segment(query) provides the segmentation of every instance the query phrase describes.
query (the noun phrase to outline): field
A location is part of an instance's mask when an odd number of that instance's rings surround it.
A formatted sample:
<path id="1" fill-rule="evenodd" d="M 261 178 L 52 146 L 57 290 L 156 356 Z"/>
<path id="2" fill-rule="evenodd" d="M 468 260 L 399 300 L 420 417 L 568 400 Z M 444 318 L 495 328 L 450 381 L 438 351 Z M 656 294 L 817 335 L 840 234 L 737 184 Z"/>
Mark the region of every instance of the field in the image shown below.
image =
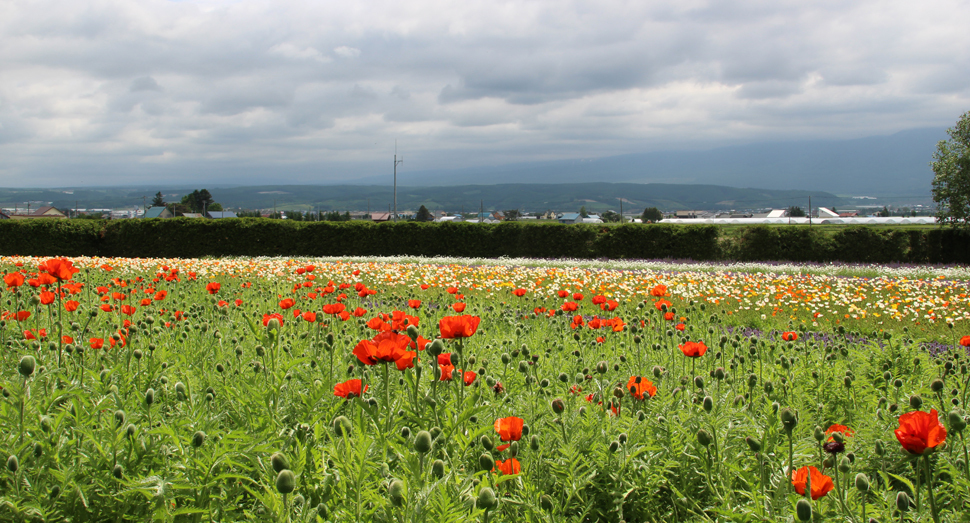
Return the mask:
<path id="1" fill-rule="evenodd" d="M 0 257 L 1 451 L 8 458 L 0 482 L 0 519 L 7 521 L 627 521 L 938 521 L 965 521 L 964 508 L 970 501 L 970 466 L 964 436 L 970 336 L 969 270 L 961 267 L 889 267 L 427 259 L 136 259 Z"/>

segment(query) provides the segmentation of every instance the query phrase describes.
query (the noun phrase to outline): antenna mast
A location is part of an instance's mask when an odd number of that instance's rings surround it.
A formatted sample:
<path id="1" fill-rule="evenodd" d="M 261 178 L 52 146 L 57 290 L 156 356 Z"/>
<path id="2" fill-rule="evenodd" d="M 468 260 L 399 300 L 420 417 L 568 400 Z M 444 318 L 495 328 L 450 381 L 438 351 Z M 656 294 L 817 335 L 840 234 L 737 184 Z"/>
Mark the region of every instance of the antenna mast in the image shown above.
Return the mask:
<path id="1" fill-rule="evenodd" d="M 395 140 L 395 144 L 394 165 L 393 163 L 394 171 L 394 177 L 393 200 L 393 208 L 394 206 L 393 214 L 395 223 L 398 219 L 397 207 L 396 186 L 396 169 L 399 163 L 403 163 L 403 154 L 401 160 L 397 160 L 397 140 Z"/>

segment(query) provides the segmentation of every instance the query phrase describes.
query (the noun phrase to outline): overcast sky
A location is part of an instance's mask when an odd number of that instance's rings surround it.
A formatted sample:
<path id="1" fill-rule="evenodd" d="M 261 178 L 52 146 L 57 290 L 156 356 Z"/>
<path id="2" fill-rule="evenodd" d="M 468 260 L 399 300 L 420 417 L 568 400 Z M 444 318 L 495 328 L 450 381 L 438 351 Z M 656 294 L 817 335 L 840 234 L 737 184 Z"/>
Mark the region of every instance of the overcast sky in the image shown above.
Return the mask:
<path id="1" fill-rule="evenodd" d="M 405 161 L 400 172 L 561 158 L 579 158 L 779 140 L 857 138 L 915 128 L 952 126 L 970 106 L 970 6 L 966 0 L 784 0 L 634 1 L 592 0 L 197 1 L 136 0 L 48 1 L 9 0 L 0 2 L 0 187 L 203 182 L 299 183 L 347 180 L 390 172 L 395 138 Z"/>

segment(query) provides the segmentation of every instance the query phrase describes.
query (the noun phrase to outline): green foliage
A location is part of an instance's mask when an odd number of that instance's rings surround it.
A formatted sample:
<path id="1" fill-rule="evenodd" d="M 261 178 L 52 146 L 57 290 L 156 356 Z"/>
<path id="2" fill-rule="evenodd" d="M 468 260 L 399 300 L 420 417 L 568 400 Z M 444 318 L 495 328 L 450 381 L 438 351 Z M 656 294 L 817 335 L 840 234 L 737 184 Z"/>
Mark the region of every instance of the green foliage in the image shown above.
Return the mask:
<path id="1" fill-rule="evenodd" d="M 180 203 L 188 208 L 195 213 L 201 213 L 208 210 L 209 206 L 214 203 L 212 196 L 206 188 L 201 190 L 195 190 L 191 193 L 183 196 Z"/>
<path id="2" fill-rule="evenodd" d="M 960 118 L 955 127 L 948 129 L 950 139 L 939 142 L 933 156 L 932 168 L 935 174 L 932 186 L 933 199 L 938 207 L 936 215 L 940 222 L 953 226 L 966 227 L 970 226 L 970 112 L 966 112 Z"/>
<path id="3" fill-rule="evenodd" d="M 75 256 L 79 255 L 92 256 L 98 255 L 100 251 L 106 222 L 98 217 L 94 219 L 74 220 L 49 220 L 45 219 L 29 220 L 0 220 L 0 250 L 3 254 L 45 256 L 56 255 Z"/>
<path id="4" fill-rule="evenodd" d="M 521 217 L 521 213 L 516 209 L 509 209 L 511 210 L 506 210 L 502 212 L 505 221 L 517 221 Z"/>
<path id="5" fill-rule="evenodd" d="M 431 213 L 426 207 L 425 205 L 421 205 L 417 212 L 415 216 L 415 221 L 422 222 L 428 222 L 433 221 L 433 217 Z"/>
<path id="6" fill-rule="evenodd" d="M 601 214 L 601 218 L 603 222 L 608 223 L 619 223 L 621 220 L 621 216 L 616 211 L 608 210 Z"/>
<path id="7" fill-rule="evenodd" d="M 806 215 L 805 211 L 799 206 L 792 206 L 787 209 L 787 214 L 791 217 L 805 217 Z"/>
<path id="8" fill-rule="evenodd" d="M 658 208 L 654 207 L 646 207 L 641 215 L 641 219 L 643 223 L 655 223 L 660 222 L 663 218 L 662 212 Z"/>
<path id="9" fill-rule="evenodd" d="M 161 207 L 167 205 L 164 199 L 163 195 L 159 190 L 154 196 L 151 202 L 150 207 Z"/>

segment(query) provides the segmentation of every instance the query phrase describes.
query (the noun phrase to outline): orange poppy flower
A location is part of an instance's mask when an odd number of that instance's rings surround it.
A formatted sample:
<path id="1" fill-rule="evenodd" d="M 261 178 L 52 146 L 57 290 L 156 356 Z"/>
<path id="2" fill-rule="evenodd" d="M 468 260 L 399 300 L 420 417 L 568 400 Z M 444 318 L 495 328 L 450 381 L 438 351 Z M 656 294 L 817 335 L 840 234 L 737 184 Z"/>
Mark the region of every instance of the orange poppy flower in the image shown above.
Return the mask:
<path id="1" fill-rule="evenodd" d="M 645 398 L 645 394 L 650 397 L 656 396 L 657 388 L 652 383 L 652 382 L 643 377 L 633 376 L 628 380 L 627 387 L 633 397 L 641 400 Z"/>
<path id="2" fill-rule="evenodd" d="M 140 305 L 144 307 L 146 306 L 150 306 L 152 302 L 151 299 L 147 298 L 145 298 L 140 301 Z"/>
<path id="3" fill-rule="evenodd" d="M 824 496 L 834 488 L 834 484 L 832 478 L 822 473 L 812 465 L 807 467 L 803 467 L 792 474 L 792 483 L 799 495 L 804 495 L 809 477 L 811 480 L 811 496 L 814 501 Z"/>
<path id="4" fill-rule="evenodd" d="M 25 279 L 24 275 L 20 273 L 15 272 L 5 275 L 3 279 L 4 283 L 7 287 L 18 287 L 24 284 Z"/>
<path id="5" fill-rule="evenodd" d="M 409 348 L 413 350 L 417 350 L 421 351 L 425 350 L 427 346 L 432 340 L 426 339 L 419 335 L 416 340 L 410 341 Z"/>
<path id="6" fill-rule="evenodd" d="M 314 312 L 307 311 L 302 314 L 302 319 L 307 322 L 312 323 L 316 322 L 316 313 Z"/>
<path id="7" fill-rule="evenodd" d="M 102 304 L 100 307 L 101 310 L 105 312 L 112 312 L 113 308 L 110 304 Z"/>
<path id="8" fill-rule="evenodd" d="M 448 287 L 446 290 L 447 293 L 452 294 L 456 294 L 458 291 L 458 289 L 459 288 L 451 286 L 453 287 Z"/>
<path id="9" fill-rule="evenodd" d="M 612 312 L 619 306 L 619 303 L 613 300 L 608 300 L 600 305 L 601 310 Z"/>
<path id="10" fill-rule="evenodd" d="M 220 290 L 221 286 L 221 284 L 217 282 L 211 282 L 206 285 L 206 290 L 207 290 L 209 294 L 215 294 Z"/>
<path id="11" fill-rule="evenodd" d="M 359 397 L 368 390 L 369 385 L 364 385 L 361 390 L 362 382 L 360 379 L 352 379 L 341 383 L 335 384 L 334 391 L 335 396 L 342 397 L 346 399 L 351 399 L 355 397 Z"/>
<path id="12" fill-rule="evenodd" d="M 466 338 L 475 334 L 482 318 L 476 316 L 462 315 L 460 316 L 445 316 L 439 322 L 439 326 L 441 337 L 447 339 L 462 338 Z"/>
<path id="13" fill-rule="evenodd" d="M 89 343 L 91 348 L 94 349 L 99 349 L 103 348 L 104 344 L 104 339 L 100 338 L 90 338 Z"/>
<path id="14" fill-rule="evenodd" d="M 560 298 L 566 298 L 569 296 L 569 292 L 565 290 L 561 290 L 557 293 Z"/>
<path id="15" fill-rule="evenodd" d="M 796 341 L 798 338 L 798 334 L 795 332 L 789 331 L 785 331 L 787 332 L 783 332 L 781 336 L 782 340 L 787 341 Z"/>
<path id="16" fill-rule="evenodd" d="M 378 334 L 373 339 L 360 341 L 354 349 L 353 352 L 364 365 L 374 365 L 380 362 L 397 362 L 401 360 L 406 360 L 401 364 L 408 365 L 416 354 L 407 350 L 411 341 L 408 336 L 389 331 Z"/>
<path id="17" fill-rule="evenodd" d="M 161 290 L 156 293 L 155 294 L 153 298 L 156 301 L 160 301 L 164 300 L 167 296 L 167 291 L 163 290 Z"/>
<path id="18" fill-rule="evenodd" d="M 894 432 L 898 440 L 905 450 L 912 454 L 922 454 L 928 449 L 933 450 L 946 440 L 947 432 L 944 426 L 940 421 L 936 410 L 932 409 L 929 413 L 918 411 L 907 412 L 899 417 L 899 427 Z"/>
<path id="19" fill-rule="evenodd" d="M 465 371 L 462 373 L 463 381 L 465 386 L 469 386 L 473 384 L 477 376 L 476 372 L 470 371 Z"/>
<path id="20" fill-rule="evenodd" d="M 65 302 L 65 308 L 68 312 L 72 312 L 76 311 L 79 306 L 79 302 L 72 300 Z"/>
<path id="21" fill-rule="evenodd" d="M 496 468 L 506 475 L 512 475 L 519 474 L 521 469 L 519 461 L 515 458 L 511 458 L 505 461 L 499 460 L 495 461 Z M 495 470 L 493 467 L 493 471 Z"/>
<path id="22" fill-rule="evenodd" d="M 654 303 L 654 305 L 657 310 L 662 310 L 664 305 L 669 309 L 672 305 L 673 304 L 669 301 L 665 299 L 661 299 Z"/>
<path id="23" fill-rule="evenodd" d="M 120 309 L 121 313 L 122 313 L 126 315 L 131 315 L 135 313 L 136 312 L 136 308 L 132 306 L 128 305 L 122 305 Z"/>
<path id="24" fill-rule="evenodd" d="M 450 364 L 443 364 L 439 362 L 439 368 L 441 372 L 439 381 L 451 381 L 453 377 L 452 375 L 455 368 Z"/>
<path id="25" fill-rule="evenodd" d="M 844 425 L 838 424 L 833 424 L 825 431 L 825 435 L 830 435 L 836 432 L 840 432 L 846 437 L 854 437 L 854 431 L 850 428 Z M 832 437 L 828 439 L 832 442 Z"/>
<path id="26" fill-rule="evenodd" d="M 234 304 L 234 305 L 238 307 L 242 305 L 243 304 L 243 300 L 241 299 L 237 299 L 233 302 Z"/>
<path id="27" fill-rule="evenodd" d="M 680 331 L 684 331 L 686 327 L 685 324 L 681 323 L 678 323 L 675 327 L 676 330 Z"/>
<path id="28" fill-rule="evenodd" d="M 285 309 L 289 309 L 295 305 L 295 301 L 291 298 L 287 298 L 282 300 L 279 302 L 279 307 L 285 310 Z"/>
<path id="29" fill-rule="evenodd" d="M 413 309 L 418 309 L 420 308 L 422 303 L 421 300 L 408 300 L 408 306 Z"/>
<path id="30" fill-rule="evenodd" d="M 603 304 L 607 302 L 607 298 L 601 295 L 597 295 L 592 298 L 591 302 L 595 305 L 599 305 Z"/>
<path id="31" fill-rule="evenodd" d="M 38 339 L 38 337 L 42 339 L 47 337 L 46 329 L 41 329 L 37 330 L 31 329 L 32 330 L 24 331 L 24 335 L 26 340 L 31 340 Z"/>
<path id="32" fill-rule="evenodd" d="M 73 337 L 67 335 L 63 335 L 61 340 L 63 344 L 72 344 L 74 341 Z"/>
<path id="33" fill-rule="evenodd" d="M 961 345 L 965 347 L 970 347 L 970 336 L 963 336 L 960 340 L 960 345 Z"/>
<path id="34" fill-rule="evenodd" d="M 659 284 L 651 288 L 650 295 L 656 297 L 662 297 L 666 295 L 667 291 L 667 286 Z"/>
<path id="35" fill-rule="evenodd" d="M 74 266 L 72 261 L 65 258 L 49 259 L 45 264 L 46 267 L 45 272 L 46 272 L 58 280 L 63 281 L 71 279 L 75 273 L 79 272 L 79 269 Z"/>
<path id="36" fill-rule="evenodd" d="M 346 309 L 345 305 L 341 303 L 337 303 L 335 304 L 328 304 L 324 305 L 322 310 L 325 314 L 334 315 L 338 314 L 342 312 Z"/>
<path id="37" fill-rule="evenodd" d="M 565 312 L 575 312 L 578 308 L 578 304 L 574 302 L 566 302 L 562 304 L 561 309 Z"/>
<path id="38" fill-rule="evenodd" d="M 500 418 L 495 420 L 494 428 L 500 437 L 501 441 L 516 441 L 521 440 L 524 423 L 523 418 L 513 417 Z"/>
<path id="39" fill-rule="evenodd" d="M 526 289 L 522 288 L 518 288 L 514 290 L 513 289 L 512 294 L 518 297 L 522 297 L 523 296 L 527 293 Z"/>
<path id="40" fill-rule="evenodd" d="M 350 313 L 355 317 L 362 317 L 362 316 L 366 315 L 367 311 L 366 309 L 359 307 L 358 307 L 353 311 Z"/>
<path id="41" fill-rule="evenodd" d="M 698 357 L 703 356 L 706 352 L 708 348 L 703 342 L 697 342 L 689 341 L 684 344 L 678 345 L 684 354 L 689 357 Z"/>
<path id="42" fill-rule="evenodd" d="M 452 305 L 452 307 L 455 312 L 460 313 L 464 312 L 466 308 L 466 304 L 462 302 L 457 302 Z"/>
<path id="43" fill-rule="evenodd" d="M 56 297 L 55 293 L 46 291 L 41 291 L 39 297 L 42 305 L 48 305 L 53 303 Z"/>
<path id="44" fill-rule="evenodd" d="M 581 293 L 574 293 L 572 296 L 573 300 L 577 301 L 582 301 L 584 297 L 585 296 Z"/>
<path id="45" fill-rule="evenodd" d="M 284 319 L 282 315 L 278 313 L 274 313 L 272 314 L 263 314 L 263 326 L 267 328 L 270 319 L 277 319 L 281 327 L 284 323 Z"/>

